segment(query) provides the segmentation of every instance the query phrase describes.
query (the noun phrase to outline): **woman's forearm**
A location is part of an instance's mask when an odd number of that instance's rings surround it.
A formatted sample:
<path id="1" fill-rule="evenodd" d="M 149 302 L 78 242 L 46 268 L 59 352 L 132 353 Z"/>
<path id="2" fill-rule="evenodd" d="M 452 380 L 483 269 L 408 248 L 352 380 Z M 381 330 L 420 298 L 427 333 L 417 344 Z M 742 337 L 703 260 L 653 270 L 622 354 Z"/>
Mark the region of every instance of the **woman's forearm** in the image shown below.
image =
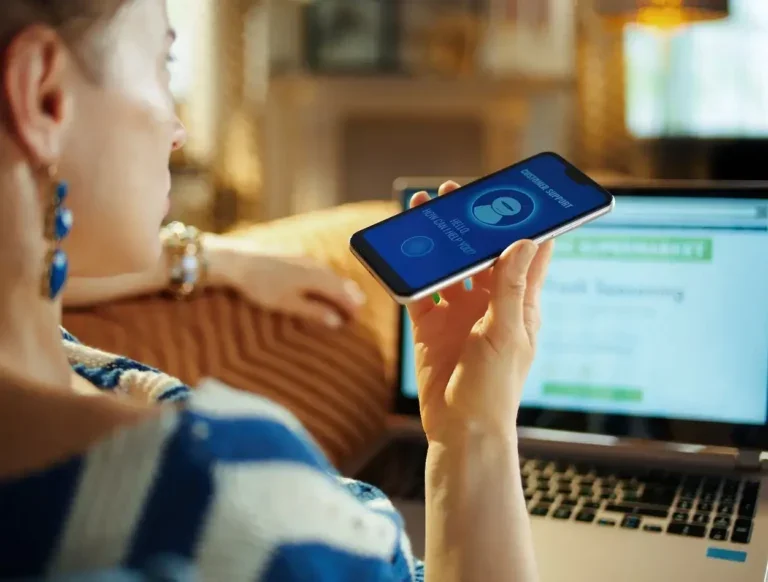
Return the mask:
<path id="1" fill-rule="evenodd" d="M 505 438 L 486 434 L 460 434 L 449 443 L 429 443 L 426 468 L 426 547 L 425 566 L 427 582 L 535 582 L 538 578 L 527 510 L 522 486 L 516 437 Z"/>
<path id="2" fill-rule="evenodd" d="M 131 274 L 102 278 L 94 278 L 72 277 L 68 280 L 63 296 L 63 303 L 65 307 L 85 307 L 130 297 L 137 296 L 159 292 L 168 285 L 168 274 L 164 262 L 155 269 L 143 273 Z"/>
<path id="3" fill-rule="evenodd" d="M 164 248 L 163 255 L 155 268 L 145 272 L 101 278 L 70 277 L 64 290 L 63 303 L 65 307 L 85 307 L 126 298 L 157 293 L 167 288 L 169 284 L 169 259 Z M 207 234 L 205 238 L 205 251 L 208 262 L 206 284 L 221 286 L 229 285 L 229 275 L 234 270 L 232 252 L 223 236 Z"/>

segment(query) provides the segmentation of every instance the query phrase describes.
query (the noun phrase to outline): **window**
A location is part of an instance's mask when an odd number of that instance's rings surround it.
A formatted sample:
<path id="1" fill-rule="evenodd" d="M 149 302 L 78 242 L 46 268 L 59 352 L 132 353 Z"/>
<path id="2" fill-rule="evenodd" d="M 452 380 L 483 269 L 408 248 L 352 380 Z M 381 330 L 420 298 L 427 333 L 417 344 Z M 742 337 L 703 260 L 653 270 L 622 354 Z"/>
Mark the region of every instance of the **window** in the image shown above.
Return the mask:
<path id="1" fill-rule="evenodd" d="M 768 3 L 751 0 L 730 0 L 730 17 L 723 20 L 692 25 L 673 32 L 662 32 L 638 26 L 628 26 L 625 31 L 626 122 L 629 133 L 639 138 L 674 137 L 768 137 Z"/>
<path id="2" fill-rule="evenodd" d="M 204 36 L 203 31 L 207 15 L 207 0 L 168 0 L 169 19 L 172 27 L 177 31 L 177 39 L 174 45 L 173 53 L 175 60 L 171 68 L 172 75 L 171 88 L 174 95 L 178 101 L 185 101 L 191 92 L 196 64 L 196 58 L 195 39 L 199 39 Z"/>

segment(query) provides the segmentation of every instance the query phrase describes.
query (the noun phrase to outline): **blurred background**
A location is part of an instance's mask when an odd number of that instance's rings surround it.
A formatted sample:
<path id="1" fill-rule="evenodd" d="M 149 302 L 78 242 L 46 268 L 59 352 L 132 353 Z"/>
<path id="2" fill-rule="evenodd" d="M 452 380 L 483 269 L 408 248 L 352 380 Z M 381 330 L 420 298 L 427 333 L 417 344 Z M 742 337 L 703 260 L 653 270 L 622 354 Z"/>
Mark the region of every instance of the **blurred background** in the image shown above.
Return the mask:
<path id="1" fill-rule="evenodd" d="M 354 201 L 390 198 L 393 179 L 399 176 L 479 176 L 542 150 L 556 150 L 599 179 L 606 177 L 735 180 L 768 179 L 768 3 L 764 0 L 169 0 L 172 24 L 178 31 L 173 87 L 180 115 L 191 133 L 187 147 L 172 158 L 173 200 L 171 217 L 217 232 L 243 222 L 264 221 Z"/>

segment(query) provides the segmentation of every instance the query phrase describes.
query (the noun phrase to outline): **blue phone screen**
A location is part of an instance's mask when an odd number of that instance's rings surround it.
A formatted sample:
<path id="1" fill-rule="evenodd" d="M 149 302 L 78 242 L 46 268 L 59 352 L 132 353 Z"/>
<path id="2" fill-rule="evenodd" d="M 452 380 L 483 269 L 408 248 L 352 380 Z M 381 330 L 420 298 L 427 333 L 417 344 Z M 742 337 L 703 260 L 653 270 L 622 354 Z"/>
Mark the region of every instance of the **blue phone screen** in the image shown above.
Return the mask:
<path id="1" fill-rule="evenodd" d="M 536 238 L 578 217 L 594 212 L 610 203 L 609 196 L 596 185 L 571 177 L 576 171 L 557 155 L 541 154 L 470 184 L 451 194 L 367 229 L 363 234 L 367 243 L 413 292 L 435 284 L 474 265 L 495 257 L 516 240 Z"/>

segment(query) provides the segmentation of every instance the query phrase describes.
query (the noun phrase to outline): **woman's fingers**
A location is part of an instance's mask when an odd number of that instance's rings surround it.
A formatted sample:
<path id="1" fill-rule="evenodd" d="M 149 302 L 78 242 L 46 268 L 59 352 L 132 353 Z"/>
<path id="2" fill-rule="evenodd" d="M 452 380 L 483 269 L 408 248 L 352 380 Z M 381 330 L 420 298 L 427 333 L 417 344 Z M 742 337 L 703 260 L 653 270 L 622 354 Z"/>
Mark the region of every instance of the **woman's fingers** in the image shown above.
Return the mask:
<path id="1" fill-rule="evenodd" d="M 526 289 L 523 311 L 524 324 L 529 336 L 532 345 L 535 345 L 537 335 L 541 325 L 540 310 L 540 299 L 546 276 L 553 252 L 555 242 L 551 240 L 541 244 L 528 270 Z"/>
<path id="2" fill-rule="evenodd" d="M 410 207 L 413 208 L 431 200 L 429 194 L 425 191 L 420 191 L 413 195 L 410 200 Z"/>
<path id="3" fill-rule="evenodd" d="M 298 303 L 305 306 L 310 305 L 309 312 L 316 313 L 318 309 L 336 313 L 341 319 L 354 317 L 366 301 L 365 295 L 359 286 L 355 281 L 341 277 L 330 268 L 311 265 L 304 272 L 296 282 L 296 292 L 300 295 Z M 334 318 L 328 315 L 323 317 L 330 325 Z"/>
<path id="4" fill-rule="evenodd" d="M 323 325 L 332 329 L 338 329 L 344 325 L 345 319 L 339 311 L 323 301 L 307 300 L 302 301 L 298 301 L 285 311 L 289 314 L 301 319 Z"/>
<path id="5" fill-rule="evenodd" d="M 410 207 L 413 208 L 429 201 L 431 198 L 426 191 L 420 191 L 412 196 L 410 202 Z M 438 188 L 438 195 L 442 196 L 451 192 L 459 188 L 461 186 L 453 181 L 446 181 Z"/>
<path id="6" fill-rule="evenodd" d="M 495 351 L 502 353 L 525 333 L 524 304 L 526 297 L 529 270 L 538 250 L 537 245 L 529 240 L 516 242 L 504 252 L 495 264 L 487 319 L 484 331 L 488 342 Z"/>
<path id="7" fill-rule="evenodd" d="M 494 266 L 487 269 L 478 273 L 472 277 L 472 289 L 485 290 L 490 290 L 492 285 Z"/>
<path id="8" fill-rule="evenodd" d="M 444 288 L 440 292 L 440 297 L 450 304 L 459 302 L 468 295 L 464 280 Z"/>
<path id="9" fill-rule="evenodd" d="M 439 187 L 438 191 L 438 195 L 441 196 L 449 193 L 460 188 L 459 184 L 453 181 L 446 181 Z"/>

